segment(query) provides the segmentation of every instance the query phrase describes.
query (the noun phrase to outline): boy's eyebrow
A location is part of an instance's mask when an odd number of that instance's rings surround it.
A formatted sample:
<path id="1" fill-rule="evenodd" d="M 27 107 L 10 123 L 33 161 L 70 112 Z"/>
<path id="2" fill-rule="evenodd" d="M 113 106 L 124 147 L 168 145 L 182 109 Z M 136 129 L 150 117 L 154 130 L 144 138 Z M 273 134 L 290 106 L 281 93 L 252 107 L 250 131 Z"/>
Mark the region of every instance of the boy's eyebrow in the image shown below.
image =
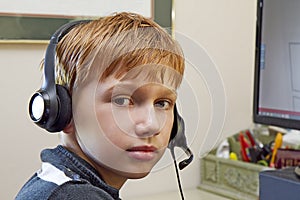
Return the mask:
<path id="1" fill-rule="evenodd" d="M 128 91 L 126 92 L 134 91 L 135 89 L 135 87 L 131 86 L 130 88 L 130 84 L 118 84 L 116 85 L 115 85 L 107 89 L 104 93 L 104 95 L 110 95 L 110 96 L 112 95 L 114 91 Z"/>
<path id="2" fill-rule="evenodd" d="M 109 99 L 112 95 L 114 88 L 114 86 L 111 87 L 104 92 L 103 96 L 107 98 L 109 97 Z"/>
<path id="3" fill-rule="evenodd" d="M 104 92 L 104 96 L 109 97 L 110 97 L 114 94 L 113 93 L 117 91 L 118 92 L 120 91 L 129 93 L 133 93 L 140 87 L 136 87 L 136 85 L 132 84 L 118 84 L 109 88 Z M 167 87 L 166 88 L 164 91 L 165 94 L 167 95 L 171 95 L 177 97 L 177 93 L 175 89 L 171 89 Z"/>
<path id="4" fill-rule="evenodd" d="M 118 85 L 114 85 L 106 90 L 105 92 L 104 90 L 103 96 L 107 98 L 108 98 L 112 97 L 113 93 L 117 92 L 115 91 L 129 92 L 134 91 L 134 89 L 135 88 L 131 87 L 132 89 L 129 89 L 128 85 L 126 88 L 124 85 L 125 84 L 116 84 Z"/>

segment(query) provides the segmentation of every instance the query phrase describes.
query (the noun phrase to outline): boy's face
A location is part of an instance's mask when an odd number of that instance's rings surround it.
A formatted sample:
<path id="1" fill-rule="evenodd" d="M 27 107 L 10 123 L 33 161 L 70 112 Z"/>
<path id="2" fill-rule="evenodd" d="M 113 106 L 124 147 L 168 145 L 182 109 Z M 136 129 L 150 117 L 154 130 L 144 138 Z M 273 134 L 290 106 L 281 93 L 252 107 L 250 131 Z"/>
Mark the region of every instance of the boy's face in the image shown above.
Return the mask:
<path id="1" fill-rule="evenodd" d="M 176 90 L 158 83 L 148 82 L 131 79 L 122 81 L 109 77 L 105 81 L 100 83 L 95 80 L 82 88 L 78 88 L 73 94 L 73 115 L 76 131 L 77 139 L 82 150 L 91 163 L 96 163 L 97 167 L 101 168 L 120 175 L 127 178 L 140 178 L 147 175 L 162 156 L 168 144 L 174 119 L 173 113 L 173 109 L 176 99 Z"/>

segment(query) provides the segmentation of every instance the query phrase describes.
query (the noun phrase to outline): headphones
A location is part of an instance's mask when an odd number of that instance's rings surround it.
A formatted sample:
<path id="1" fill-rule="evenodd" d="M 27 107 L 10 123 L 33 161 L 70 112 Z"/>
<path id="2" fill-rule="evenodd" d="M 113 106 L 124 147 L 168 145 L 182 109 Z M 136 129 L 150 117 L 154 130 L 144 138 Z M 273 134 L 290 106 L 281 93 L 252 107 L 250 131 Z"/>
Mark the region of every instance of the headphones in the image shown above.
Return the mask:
<path id="1" fill-rule="evenodd" d="M 90 22 L 92 20 L 81 20 L 68 23 L 59 28 L 52 36 L 46 51 L 44 63 L 44 77 L 42 87 L 36 92 L 32 96 L 29 103 L 29 115 L 33 122 L 42 128 L 47 130 L 49 132 L 59 132 L 69 123 L 72 117 L 72 102 L 68 90 L 63 86 L 55 83 L 56 47 L 59 41 L 73 28 L 78 25 Z M 189 157 L 189 158 L 179 163 L 179 168 L 182 169 L 188 165 L 193 159 L 193 155 L 186 142 L 184 122 L 182 118 L 179 114 L 176 105 L 174 107 L 174 122 L 168 147 L 171 150 L 172 156 L 175 159 L 174 147 L 180 147 Z"/>
<path id="2" fill-rule="evenodd" d="M 47 130 L 49 132 L 58 132 L 62 130 L 70 121 L 72 117 L 72 107 L 71 98 L 68 91 L 65 87 L 61 85 L 55 84 L 56 47 L 59 41 L 74 27 L 80 24 L 87 23 L 91 20 L 84 20 L 80 21 L 75 21 L 64 25 L 57 30 L 52 36 L 46 51 L 44 63 L 44 77 L 42 87 L 38 91 L 34 93 L 30 100 L 29 105 L 29 114 L 33 122 L 42 128 Z"/>

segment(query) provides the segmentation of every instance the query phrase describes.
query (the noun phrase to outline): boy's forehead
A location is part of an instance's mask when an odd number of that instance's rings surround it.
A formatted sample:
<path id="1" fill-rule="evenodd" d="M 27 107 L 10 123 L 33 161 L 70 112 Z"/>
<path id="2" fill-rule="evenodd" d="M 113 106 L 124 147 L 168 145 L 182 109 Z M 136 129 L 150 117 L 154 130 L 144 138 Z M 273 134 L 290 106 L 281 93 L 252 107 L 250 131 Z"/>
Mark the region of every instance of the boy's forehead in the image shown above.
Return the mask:
<path id="1" fill-rule="evenodd" d="M 182 79 L 182 75 L 174 69 L 169 66 L 158 64 L 143 64 L 145 65 L 138 66 L 133 68 L 129 71 L 125 73 L 119 78 L 120 82 L 126 83 L 127 82 L 132 82 L 136 84 L 137 85 L 143 85 L 154 84 L 163 86 L 175 91 L 180 83 Z"/>

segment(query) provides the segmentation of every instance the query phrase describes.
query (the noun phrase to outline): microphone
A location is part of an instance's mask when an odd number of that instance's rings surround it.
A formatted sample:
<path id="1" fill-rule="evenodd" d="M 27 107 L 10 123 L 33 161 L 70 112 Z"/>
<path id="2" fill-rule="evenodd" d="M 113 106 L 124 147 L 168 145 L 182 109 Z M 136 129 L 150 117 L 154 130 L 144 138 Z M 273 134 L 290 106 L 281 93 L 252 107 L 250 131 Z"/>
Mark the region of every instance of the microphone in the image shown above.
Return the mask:
<path id="1" fill-rule="evenodd" d="M 190 158 L 188 158 L 184 160 L 179 163 L 179 169 L 181 170 L 183 169 L 191 163 L 193 159 L 193 154 L 189 148 L 185 149 L 185 151 L 186 155 Z"/>
<path id="2" fill-rule="evenodd" d="M 178 170 L 178 168 L 175 156 L 175 147 L 178 147 L 182 149 L 188 157 L 189 158 L 185 159 L 179 163 L 179 169 L 181 170 L 188 166 L 192 161 L 193 159 L 193 155 L 192 151 L 188 148 L 187 144 L 187 140 L 185 134 L 185 128 L 184 121 L 177 111 L 177 109 L 175 106 L 174 113 L 174 123 L 176 128 L 177 129 L 171 130 L 176 132 L 176 134 L 174 138 L 170 141 L 169 140 L 168 148 L 170 149 L 171 155 L 173 159 L 177 177 L 178 185 L 181 197 L 182 200 L 184 200 L 184 197 L 181 185 L 180 178 Z"/>

